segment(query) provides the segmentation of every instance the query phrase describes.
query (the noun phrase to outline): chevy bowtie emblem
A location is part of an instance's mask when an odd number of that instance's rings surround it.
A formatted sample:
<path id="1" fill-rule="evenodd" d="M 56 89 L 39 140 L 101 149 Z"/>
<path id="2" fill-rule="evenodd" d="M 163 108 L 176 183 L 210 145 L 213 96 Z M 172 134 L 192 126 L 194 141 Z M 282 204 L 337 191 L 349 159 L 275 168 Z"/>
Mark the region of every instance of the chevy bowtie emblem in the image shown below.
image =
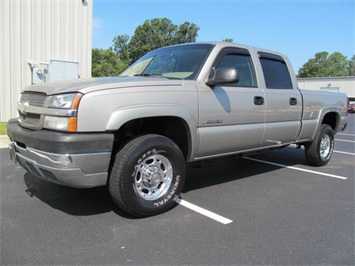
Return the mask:
<path id="1" fill-rule="evenodd" d="M 27 107 L 29 107 L 29 102 L 25 102 L 21 104 L 20 104 L 18 108 L 21 113 L 23 114 L 27 114 L 26 109 L 27 111 Z"/>

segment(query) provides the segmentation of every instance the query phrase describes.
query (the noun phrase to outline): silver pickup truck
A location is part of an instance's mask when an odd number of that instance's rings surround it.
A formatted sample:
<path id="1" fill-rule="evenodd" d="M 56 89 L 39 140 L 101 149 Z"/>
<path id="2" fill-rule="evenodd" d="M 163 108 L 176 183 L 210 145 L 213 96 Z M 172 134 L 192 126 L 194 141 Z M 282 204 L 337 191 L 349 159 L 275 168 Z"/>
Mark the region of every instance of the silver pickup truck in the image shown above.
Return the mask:
<path id="1" fill-rule="evenodd" d="M 345 94 L 298 90 L 297 81 L 289 61 L 283 54 L 253 47 L 229 43 L 193 43 L 166 47 L 149 52 L 117 77 L 52 82 L 28 87 L 22 92 L 18 104 L 19 117 L 8 122 L 8 134 L 11 140 L 10 149 L 11 157 L 33 175 L 62 185 L 83 188 L 107 185 L 114 201 L 120 208 L 134 216 L 141 217 L 153 215 L 166 211 L 173 206 L 183 187 L 187 163 L 199 160 L 237 154 L 242 154 L 294 144 L 305 147 L 305 155 L 310 165 L 319 166 L 327 164 L 333 152 L 334 135 L 346 127 L 347 99 Z"/>

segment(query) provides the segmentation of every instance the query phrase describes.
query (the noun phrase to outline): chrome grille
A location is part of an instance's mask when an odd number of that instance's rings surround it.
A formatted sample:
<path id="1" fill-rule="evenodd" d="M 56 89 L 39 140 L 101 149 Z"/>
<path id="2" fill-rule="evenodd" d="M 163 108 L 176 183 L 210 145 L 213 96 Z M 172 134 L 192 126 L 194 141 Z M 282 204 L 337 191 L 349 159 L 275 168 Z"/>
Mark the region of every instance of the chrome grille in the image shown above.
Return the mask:
<path id="1" fill-rule="evenodd" d="M 19 121 L 20 125 L 26 128 L 28 128 L 38 130 L 42 128 L 42 126 L 43 120 L 41 115 L 39 114 L 22 111 L 20 107 L 19 110 Z M 46 101 L 47 96 L 45 93 L 35 92 L 24 92 L 21 94 L 20 101 L 20 105 L 36 107 L 44 107 L 45 99 Z"/>
<path id="2" fill-rule="evenodd" d="M 43 107 L 46 97 L 47 97 L 45 93 L 31 92 L 25 92 L 21 94 L 20 101 L 21 103 L 25 103 L 30 106 Z"/>
<path id="3" fill-rule="evenodd" d="M 28 125 L 37 126 L 40 124 L 40 120 L 41 116 L 38 114 L 34 114 L 28 113 L 30 114 L 24 114 L 20 112 L 19 115 L 21 119 L 21 122 Z"/>

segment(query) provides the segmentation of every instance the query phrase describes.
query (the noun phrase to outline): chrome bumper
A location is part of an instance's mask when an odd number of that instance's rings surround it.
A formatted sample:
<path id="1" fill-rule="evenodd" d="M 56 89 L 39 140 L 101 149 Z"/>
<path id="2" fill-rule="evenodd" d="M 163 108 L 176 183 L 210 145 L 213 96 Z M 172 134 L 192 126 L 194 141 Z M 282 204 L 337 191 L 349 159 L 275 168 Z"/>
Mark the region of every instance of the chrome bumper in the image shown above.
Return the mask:
<path id="1" fill-rule="evenodd" d="M 77 154 L 58 154 L 45 152 L 33 149 L 28 147 L 24 148 L 19 146 L 14 141 L 9 144 L 10 154 L 10 158 L 16 163 L 18 163 L 29 172 L 38 177 L 61 185 L 79 188 L 86 188 L 106 185 L 108 176 L 108 171 L 111 154 L 110 152 L 89 153 Z"/>

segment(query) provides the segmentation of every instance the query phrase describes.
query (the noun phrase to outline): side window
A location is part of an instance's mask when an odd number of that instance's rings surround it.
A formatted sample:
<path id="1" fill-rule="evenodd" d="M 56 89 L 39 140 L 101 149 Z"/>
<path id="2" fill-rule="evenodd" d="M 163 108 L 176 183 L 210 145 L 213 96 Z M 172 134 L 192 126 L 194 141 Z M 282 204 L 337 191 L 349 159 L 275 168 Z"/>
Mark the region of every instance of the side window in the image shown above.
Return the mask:
<path id="1" fill-rule="evenodd" d="M 282 57 L 275 55 L 263 53 L 259 53 L 260 60 L 264 75 L 266 87 L 270 89 L 293 89 L 292 83 L 289 72 L 287 66 Z"/>
<path id="2" fill-rule="evenodd" d="M 234 86 L 243 87 L 257 87 L 254 68 L 251 58 L 252 57 L 248 54 L 226 54 L 221 60 L 217 66 L 218 67 L 223 67 L 234 68 L 238 71 L 239 77 L 239 82 Z"/>

